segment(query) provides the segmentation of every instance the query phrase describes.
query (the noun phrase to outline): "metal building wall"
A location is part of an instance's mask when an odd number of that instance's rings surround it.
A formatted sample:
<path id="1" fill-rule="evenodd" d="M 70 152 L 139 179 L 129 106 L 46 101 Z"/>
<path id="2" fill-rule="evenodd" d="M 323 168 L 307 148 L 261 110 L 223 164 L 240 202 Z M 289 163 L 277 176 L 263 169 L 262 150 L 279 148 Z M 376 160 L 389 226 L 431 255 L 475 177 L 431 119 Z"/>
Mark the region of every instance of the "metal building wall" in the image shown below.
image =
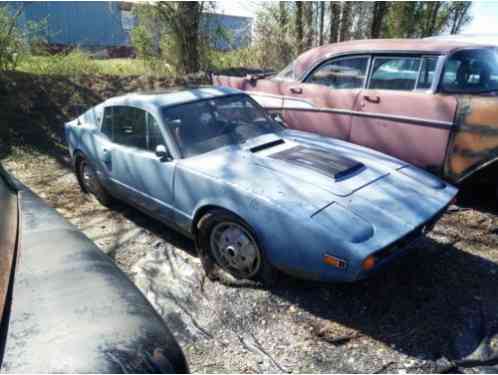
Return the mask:
<path id="1" fill-rule="evenodd" d="M 24 21 L 46 22 L 47 27 L 46 36 L 49 43 L 57 44 L 104 47 L 129 45 L 129 33 L 122 28 L 120 3 L 107 1 L 80 2 L 72 1 L 47 1 L 45 2 L 28 2 L 24 4 Z"/>

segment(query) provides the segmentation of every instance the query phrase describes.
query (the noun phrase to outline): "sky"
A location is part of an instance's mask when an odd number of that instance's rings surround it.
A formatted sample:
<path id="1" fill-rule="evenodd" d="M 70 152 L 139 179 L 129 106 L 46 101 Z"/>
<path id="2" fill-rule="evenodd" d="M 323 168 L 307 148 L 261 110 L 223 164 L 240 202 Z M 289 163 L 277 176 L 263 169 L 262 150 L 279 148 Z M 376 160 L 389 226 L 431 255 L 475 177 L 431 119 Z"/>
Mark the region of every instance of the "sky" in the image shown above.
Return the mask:
<path id="1" fill-rule="evenodd" d="M 471 13 L 473 17 L 471 23 L 462 30 L 463 33 L 482 34 L 493 34 L 498 35 L 498 1 L 491 1 L 487 2 L 483 1 L 474 1 L 471 9 Z"/>
<path id="2" fill-rule="evenodd" d="M 472 21 L 462 31 L 462 33 L 469 34 L 494 34 L 498 36 L 498 1 L 474 1 L 471 9 L 471 13 L 473 17 Z M 254 17 L 257 11 L 260 2 L 256 1 L 224 0 L 226 1 L 218 1 L 217 4 L 218 10 L 226 14 L 243 16 Z"/>

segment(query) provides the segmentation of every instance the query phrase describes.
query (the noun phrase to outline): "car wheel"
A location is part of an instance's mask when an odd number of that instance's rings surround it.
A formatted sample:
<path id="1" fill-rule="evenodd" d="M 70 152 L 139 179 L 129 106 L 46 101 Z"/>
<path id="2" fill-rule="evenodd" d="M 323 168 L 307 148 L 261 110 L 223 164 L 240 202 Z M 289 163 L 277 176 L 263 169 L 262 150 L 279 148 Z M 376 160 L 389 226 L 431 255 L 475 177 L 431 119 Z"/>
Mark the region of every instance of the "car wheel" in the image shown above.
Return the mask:
<path id="1" fill-rule="evenodd" d="M 256 280 L 261 282 L 268 286 L 272 286 L 277 282 L 278 272 L 267 260 L 264 253 L 259 245 L 253 230 L 242 220 L 235 215 L 223 210 L 215 210 L 204 215 L 199 221 L 197 226 L 198 232 L 198 237 L 197 242 L 202 262 L 208 276 L 213 263 L 237 279 L 247 279 Z"/>
<path id="2" fill-rule="evenodd" d="M 92 194 L 96 197 L 99 202 L 105 206 L 110 206 L 114 201 L 113 197 L 109 194 L 101 184 L 94 169 L 88 161 L 84 157 L 80 157 L 77 167 L 78 178 L 81 186 L 84 193 L 88 193 Z"/>

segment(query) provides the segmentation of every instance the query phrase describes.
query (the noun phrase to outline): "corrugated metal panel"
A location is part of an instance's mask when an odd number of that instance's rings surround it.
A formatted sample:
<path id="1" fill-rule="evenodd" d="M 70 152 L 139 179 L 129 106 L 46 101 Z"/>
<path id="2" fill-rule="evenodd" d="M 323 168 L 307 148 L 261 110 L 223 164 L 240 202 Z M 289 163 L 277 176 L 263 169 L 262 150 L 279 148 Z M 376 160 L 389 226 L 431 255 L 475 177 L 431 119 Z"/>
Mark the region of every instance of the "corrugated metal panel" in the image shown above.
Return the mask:
<path id="1" fill-rule="evenodd" d="M 31 2 L 25 4 L 25 17 L 26 21 L 43 22 L 46 20 L 47 26 L 47 38 L 49 43 L 88 46 L 116 46 L 129 45 L 129 35 L 123 28 L 121 22 L 121 11 L 117 2 L 98 1 L 90 2 L 62 1 L 49 1 L 47 2 Z"/>
<path id="2" fill-rule="evenodd" d="M 59 1 L 27 2 L 15 1 L 8 4 L 12 12 L 20 6 L 24 7 L 24 12 L 19 21 L 19 25 L 24 25 L 28 22 L 43 22 L 47 24 L 46 37 L 48 42 L 54 44 L 109 47 L 116 46 L 130 46 L 130 33 L 123 28 L 122 17 L 120 2 L 100 1 L 79 2 L 75 1 Z M 229 50 L 248 46 L 251 42 L 252 28 L 252 18 L 217 14 L 205 14 L 203 21 L 205 30 L 211 34 L 214 49 Z"/>

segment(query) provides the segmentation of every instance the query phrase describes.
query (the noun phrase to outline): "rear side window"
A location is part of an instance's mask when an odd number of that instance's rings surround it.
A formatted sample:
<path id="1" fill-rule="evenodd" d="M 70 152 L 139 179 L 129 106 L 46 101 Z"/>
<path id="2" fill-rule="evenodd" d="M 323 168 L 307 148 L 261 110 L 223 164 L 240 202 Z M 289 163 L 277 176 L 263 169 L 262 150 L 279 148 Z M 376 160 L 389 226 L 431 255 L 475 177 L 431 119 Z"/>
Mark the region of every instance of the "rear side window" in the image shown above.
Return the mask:
<path id="1" fill-rule="evenodd" d="M 496 49 L 474 49 L 472 50 L 463 50 L 458 52 L 451 56 L 445 64 L 441 87 L 445 92 L 464 93 L 480 93 L 493 92 L 498 90 L 498 53 Z"/>
<path id="2" fill-rule="evenodd" d="M 416 89 L 419 90 L 427 90 L 431 88 L 434 79 L 436 67 L 437 65 L 438 57 L 432 56 L 434 57 L 424 57 L 422 61 L 422 67 L 421 67 Z"/>
<path id="3" fill-rule="evenodd" d="M 146 134 L 146 112 L 138 108 L 123 106 L 117 106 L 113 108 L 113 141 L 119 144 L 140 149 L 147 149 Z"/>
<path id="4" fill-rule="evenodd" d="M 415 89 L 415 87 L 421 62 L 421 58 L 417 57 L 376 57 L 374 59 L 369 88 L 376 89 L 410 91 Z"/>
<path id="5" fill-rule="evenodd" d="M 101 132 L 107 136 L 110 140 L 113 140 L 113 107 L 106 107 L 104 110 L 104 114 L 102 122 Z"/>
<path id="6" fill-rule="evenodd" d="M 369 58 L 365 56 L 363 57 L 354 57 L 335 59 L 325 63 L 319 67 L 306 79 L 306 83 L 321 84 L 333 89 L 355 89 L 363 87 L 367 70 Z"/>

